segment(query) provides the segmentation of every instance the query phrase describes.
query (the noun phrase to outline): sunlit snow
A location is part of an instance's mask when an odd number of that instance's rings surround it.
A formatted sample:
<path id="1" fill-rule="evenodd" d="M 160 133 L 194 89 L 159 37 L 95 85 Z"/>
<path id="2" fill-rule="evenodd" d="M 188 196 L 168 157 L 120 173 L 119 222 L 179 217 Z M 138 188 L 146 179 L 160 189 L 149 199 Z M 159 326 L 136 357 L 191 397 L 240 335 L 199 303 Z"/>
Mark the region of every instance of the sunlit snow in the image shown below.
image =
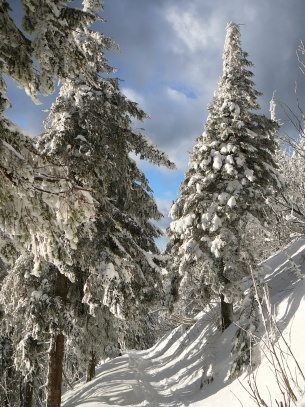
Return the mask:
<path id="1" fill-rule="evenodd" d="M 98 370 L 96 378 L 87 384 L 80 384 L 63 396 L 63 407 L 110 407 L 118 406 L 141 407 L 223 407 L 236 407 L 240 406 L 253 407 L 257 405 L 248 393 L 251 376 L 245 371 L 238 379 L 230 380 L 228 373 L 234 357 L 230 355 L 232 339 L 237 328 L 232 324 L 223 334 L 216 328 L 215 313 L 208 311 L 200 313 L 197 323 L 189 328 L 180 326 L 161 339 L 153 348 L 143 351 L 129 351 L 119 357 L 101 365 Z M 264 278 L 269 288 L 272 307 L 284 338 L 289 345 L 301 368 L 305 370 L 304 336 L 303 338 L 305 310 L 304 304 L 305 292 L 304 280 L 300 280 L 291 266 L 290 258 L 305 274 L 305 240 L 299 240 L 291 244 L 284 252 L 280 252 L 266 261 L 268 273 Z M 274 406 L 283 399 L 275 379 L 273 368 L 268 361 L 270 354 L 268 350 L 262 347 L 261 362 L 257 359 L 259 366 L 255 373 L 256 381 L 261 397 L 268 406 Z M 305 405 L 303 396 L 305 382 L 298 370 L 291 356 L 286 356 L 294 392 L 297 398 L 296 406 L 300 407 Z M 285 347 L 284 340 L 277 336 L 277 343 L 285 352 L 289 353 Z M 238 315 L 238 309 L 234 314 Z"/>

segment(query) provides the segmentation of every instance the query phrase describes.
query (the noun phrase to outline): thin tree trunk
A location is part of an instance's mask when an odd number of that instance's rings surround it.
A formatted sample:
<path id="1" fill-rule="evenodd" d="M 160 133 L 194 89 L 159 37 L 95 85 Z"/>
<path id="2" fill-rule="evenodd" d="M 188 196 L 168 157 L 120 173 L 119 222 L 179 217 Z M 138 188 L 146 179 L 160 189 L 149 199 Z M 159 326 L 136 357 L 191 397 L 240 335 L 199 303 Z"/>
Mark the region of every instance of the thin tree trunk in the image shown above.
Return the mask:
<path id="1" fill-rule="evenodd" d="M 222 331 L 224 331 L 233 321 L 233 303 L 229 303 L 225 302 L 223 293 L 220 295 L 221 303 L 221 321 Z"/>
<path id="2" fill-rule="evenodd" d="M 47 383 L 47 400 L 46 407 L 60 407 L 61 403 L 61 389 L 63 368 L 64 348 L 65 338 L 63 334 L 54 335 L 51 339 L 51 345 L 49 355 L 49 365 Z M 57 271 L 58 275 L 58 294 L 62 301 L 64 307 L 66 303 L 68 290 L 68 279 L 64 275 Z"/>
<path id="3" fill-rule="evenodd" d="M 9 394 L 11 386 L 13 373 L 12 372 L 12 367 L 8 367 L 6 371 L 6 387 L 5 392 L 4 407 L 10 407 L 11 404 L 9 398 Z"/>
<path id="4" fill-rule="evenodd" d="M 33 387 L 33 382 L 26 382 L 24 385 L 24 401 L 22 405 L 24 407 L 31 407 L 32 405 L 33 395 L 34 385 Z"/>
<path id="5" fill-rule="evenodd" d="M 91 359 L 89 363 L 89 365 L 87 371 L 87 382 L 91 381 L 95 376 L 96 359 L 96 355 L 94 351 L 92 349 L 91 354 Z"/>

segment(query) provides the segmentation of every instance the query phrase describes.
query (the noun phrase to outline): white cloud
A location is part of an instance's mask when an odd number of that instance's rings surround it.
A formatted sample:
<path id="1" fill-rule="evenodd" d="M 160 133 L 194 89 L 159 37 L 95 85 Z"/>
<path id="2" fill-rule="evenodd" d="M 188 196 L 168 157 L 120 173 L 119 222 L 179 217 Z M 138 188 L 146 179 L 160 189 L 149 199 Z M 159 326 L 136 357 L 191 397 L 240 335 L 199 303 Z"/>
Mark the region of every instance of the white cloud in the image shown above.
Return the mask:
<path id="1" fill-rule="evenodd" d="M 167 93 L 170 99 L 171 99 L 175 102 L 181 103 L 185 103 L 187 100 L 187 96 L 182 92 L 172 88 L 168 87 L 167 89 Z"/>
<path id="2" fill-rule="evenodd" d="M 175 42 L 172 43 L 173 50 L 178 53 L 184 53 L 186 47 L 191 53 L 195 53 L 212 45 L 212 43 L 218 42 L 222 36 L 221 27 L 215 18 L 211 18 L 204 21 L 195 3 L 186 10 L 182 11 L 180 6 L 172 6 L 167 9 L 166 14 L 166 19 L 172 26 L 176 35 Z M 183 49 L 180 44 L 185 44 Z M 181 41 L 177 41 L 178 38 Z"/>

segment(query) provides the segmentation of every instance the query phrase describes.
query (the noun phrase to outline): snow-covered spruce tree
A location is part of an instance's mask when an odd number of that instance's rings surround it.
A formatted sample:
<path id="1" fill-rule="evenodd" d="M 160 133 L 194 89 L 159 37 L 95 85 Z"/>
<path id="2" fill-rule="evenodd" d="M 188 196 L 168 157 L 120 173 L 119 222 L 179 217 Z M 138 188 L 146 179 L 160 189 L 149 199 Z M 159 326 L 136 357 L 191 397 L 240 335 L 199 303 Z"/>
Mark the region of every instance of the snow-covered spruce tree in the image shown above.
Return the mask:
<path id="1" fill-rule="evenodd" d="M 13 406 L 21 405 L 24 407 L 31 407 L 32 405 L 33 388 L 32 383 L 25 378 L 22 374 L 14 365 L 14 343 L 12 335 L 15 328 L 8 324 L 8 321 L 0 300 L 0 406 Z M 8 266 L 0 261 L 0 297 L 3 293 L 3 286 L 7 285 L 8 282 L 12 274 L 5 271 Z M 20 319 L 24 318 L 24 312 L 20 316 L 19 314 Z M 9 300 L 10 301 L 12 297 L 12 291 Z M 14 308 L 11 312 L 15 312 Z M 21 336 L 23 334 L 19 332 Z"/>
<path id="2" fill-rule="evenodd" d="M 268 217 L 268 209 L 266 200 L 273 190 L 281 187 L 274 159 L 274 154 L 277 147 L 274 135 L 278 128 L 278 123 L 254 112 L 259 108 L 257 100 L 260 93 L 255 90 L 251 78 L 253 74 L 249 69 L 252 65 L 247 58 L 247 54 L 240 48 L 240 27 L 232 22 L 228 24 L 223 56 L 223 72 L 217 92 L 208 108 L 209 112 L 204 133 L 198 139 L 190 158 L 190 167 L 180 188 L 181 197 L 174 203 L 171 210 L 172 222 L 169 231 L 171 238 L 169 249 L 171 253 L 172 269 L 176 274 L 175 281 L 181 276 L 186 279 L 193 269 L 200 270 L 205 284 L 216 294 L 221 296 L 221 317 L 223 330 L 231 324 L 233 316 L 233 303 L 241 297 L 240 287 L 242 278 L 249 275 L 249 265 L 252 261 L 252 257 L 244 243 L 243 230 L 250 217 L 254 217 L 263 223 Z"/>
<path id="3" fill-rule="evenodd" d="M 68 254 L 70 242 L 74 247 L 77 240 L 77 225 L 92 216 L 94 207 L 88 193 L 68 180 L 65 166 L 55 166 L 48 160 L 42 159 L 31 138 L 23 131 L 8 120 L 4 114 L 4 109 L 10 106 L 5 94 L 6 86 L 1 76 L 1 87 L 0 110 L 1 117 L 0 130 L 0 226 L 2 235 L 7 241 L 1 241 L 1 254 L 5 261 L 14 262 L 16 251 L 23 252 L 28 250 L 34 253 L 34 264 L 30 273 L 42 274 L 41 257 L 57 265 L 56 271 L 63 270 L 70 261 Z M 84 67 L 96 62 L 101 69 L 104 65 L 104 59 L 98 51 L 106 40 L 96 33 L 92 33 L 91 47 L 83 48 L 82 33 L 78 28 L 96 20 L 95 11 L 97 1 L 84 1 L 84 11 L 71 8 L 63 2 L 54 1 L 41 3 L 40 1 L 24 1 L 25 14 L 23 27 L 34 36 L 34 41 L 28 40 L 16 26 L 9 14 L 9 3 L 1 0 L 0 7 L 1 30 L 0 61 L 1 72 L 10 75 L 34 99 L 39 92 L 46 94 L 53 91 L 55 79 L 73 78 L 79 71 L 86 73 Z M 39 70 L 34 69 L 32 59 L 33 54 L 38 62 Z M 18 295 L 19 289 L 13 295 Z M 12 6 L 17 5 L 11 1 Z"/>
<path id="4" fill-rule="evenodd" d="M 146 178 L 129 156 L 132 151 L 157 164 L 173 165 L 143 134 L 134 132 L 131 127 L 131 117 L 142 119 L 146 116 L 140 108 L 121 94 L 117 80 L 102 79 L 99 72 L 108 73 L 112 71 L 100 50 L 113 47 L 113 42 L 102 35 L 91 31 L 88 27 L 97 17 L 96 12 L 101 6 L 101 1 L 84 1 L 84 10 L 77 10 L 65 6 L 64 2 L 49 2 L 44 4 L 35 0 L 24 2 L 26 13 L 24 27 L 35 37 L 31 44 L 41 68 L 40 82 L 43 89 L 52 90 L 53 79 L 57 74 L 63 84 L 58 98 L 51 110 L 47 123 L 46 133 L 37 140 L 40 151 L 46 160 L 56 164 L 55 168 L 65 168 L 69 179 L 74 181 L 82 192 L 94 187 L 98 211 L 96 222 L 79 228 L 72 241 L 79 240 L 79 249 L 65 247 L 69 260 L 63 259 L 64 267 L 57 268 L 40 263 L 40 276 L 29 277 L 30 271 L 24 274 L 35 281 L 22 295 L 22 303 L 30 305 L 35 316 L 43 303 L 46 309 L 46 319 L 34 318 L 25 328 L 27 340 L 18 345 L 19 335 L 15 335 L 16 362 L 25 375 L 37 374 L 34 344 L 44 344 L 47 338 L 39 333 L 47 333 L 50 338 L 47 406 L 60 405 L 61 373 L 65 339 L 67 344 L 77 344 L 78 328 L 85 327 L 89 311 L 93 314 L 96 307 L 107 309 L 123 321 L 119 324 L 111 322 L 111 329 L 118 329 L 121 338 L 124 329 L 128 324 L 133 328 L 121 339 L 130 344 L 133 337 L 142 332 L 146 305 L 158 297 L 161 286 L 157 263 L 154 259 L 154 253 L 158 253 L 154 240 L 161 232 L 149 222 L 160 217 Z M 18 284 L 22 284 L 22 264 L 17 263 L 12 273 Z M 73 327 L 64 325 L 65 317 L 76 314 Z M 23 349 L 31 363 L 24 364 L 18 349 Z M 53 175 L 54 167 L 44 166 L 45 178 Z M 9 307 L 9 296 L 4 293 L 5 305 Z M 31 263 L 33 259 L 29 258 L 21 261 L 25 264 Z M 83 333 L 90 336 L 92 332 L 91 328 Z M 79 302 L 83 300 L 87 306 L 80 307 Z M 63 229 L 69 234 L 69 224 Z M 97 349 L 87 349 L 91 354 Z M 11 317 L 7 307 L 7 318 Z"/>
<path id="5" fill-rule="evenodd" d="M 93 207 L 87 193 L 82 191 L 67 178 L 65 168 L 56 166 L 41 158 L 30 136 L 5 117 L 5 109 L 11 106 L 5 94 L 6 86 L 2 74 L 8 75 L 36 101 L 39 93 L 47 94 L 54 90 L 54 79 L 70 77 L 80 70 L 87 61 L 86 53 L 82 49 L 75 30 L 81 13 L 77 9 L 73 15 L 73 10 L 62 2 L 46 2 L 23 0 L 25 12 L 24 27 L 36 37 L 32 41 L 26 38 L 23 32 L 17 28 L 9 14 L 10 5 L 16 6 L 15 2 L 0 0 L 0 148 L 0 227 L 12 241 L 18 251 L 31 250 L 35 255 L 35 270 L 39 269 L 40 257 L 46 257 L 59 267 L 68 261 L 65 248 L 68 240 L 77 240 L 77 227 L 79 219 L 84 220 L 93 215 Z M 60 237 L 52 232 L 60 228 L 63 233 Z M 33 54 L 38 62 L 39 71 L 34 67 Z M 92 19 L 91 13 L 84 13 L 86 21 Z M 62 50 L 60 44 L 65 44 L 66 54 Z"/>
<path id="6" fill-rule="evenodd" d="M 11 374 L 12 358 L 12 345 L 10 339 L 5 335 L 1 334 L 1 328 L 4 323 L 4 315 L 1 305 L 0 308 L 0 404 L 4 406 L 16 401 L 11 399 L 10 389 L 12 383 L 15 385 L 14 381 Z M 5 276 L 6 278 L 6 273 L 4 269 L 4 265 L 0 259 L 0 287 Z"/>
<path id="7" fill-rule="evenodd" d="M 33 256 L 23 255 L 15 262 L 13 271 L 10 271 L 3 283 L 0 294 L 0 302 L 4 304 L 3 308 L 4 312 L 2 331 L 3 336 L 11 346 L 11 364 L 5 369 L 4 378 L 9 377 L 11 381 L 6 381 L 3 386 L 6 393 L 10 396 L 9 400 L 12 405 L 24 405 L 28 407 L 32 405 L 32 400 L 37 398 L 35 393 L 37 388 L 45 384 L 45 376 L 43 373 L 43 368 L 45 364 L 48 337 L 46 336 L 45 329 L 48 320 L 46 317 L 54 306 L 59 308 L 60 304 L 52 303 L 47 295 L 48 291 L 52 285 L 52 277 L 43 274 L 43 280 L 39 277 L 30 274 L 33 269 Z M 41 269 L 45 262 L 42 260 Z"/>
<path id="8" fill-rule="evenodd" d="M 92 375 L 93 369 L 91 362 L 92 356 L 91 348 L 95 349 L 95 356 L 98 360 L 119 354 L 119 343 L 114 350 L 114 345 L 119 339 L 115 326 L 116 320 L 107 307 L 100 307 L 96 318 L 90 315 L 88 305 L 83 303 L 78 279 L 72 283 L 68 280 L 66 303 L 63 302 L 58 283 L 61 277 L 52 264 L 42 261 L 40 277 L 30 274 L 33 267 L 33 256 L 20 256 L 13 269 L 5 280 L 1 292 L 1 300 L 5 305 L 5 314 L 3 331 L 3 338 L 10 347 L 11 353 L 11 363 L 4 371 L 3 379 L 5 383 L 4 389 L 10 396 L 11 404 L 16 405 L 22 404 L 21 399 L 26 399 L 30 389 L 32 398 L 38 406 L 45 405 L 47 398 L 45 386 L 48 378 L 48 366 L 52 349 L 51 335 L 60 334 L 67 338 L 64 376 L 68 377 L 69 383 L 73 383 L 73 378 L 82 374 L 91 366 L 90 372 Z"/>
<path id="9" fill-rule="evenodd" d="M 39 149 L 50 158 L 64 164 L 69 168 L 69 177 L 76 180 L 79 185 L 86 185 L 93 189 L 93 197 L 99 205 L 95 221 L 91 228 L 85 227 L 80 229 L 79 246 L 73 253 L 74 264 L 68 268 L 70 279 L 74 279 L 77 273 L 82 274 L 82 282 L 80 296 L 73 297 L 76 302 L 83 300 L 90 308 L 92 314 L 97 316 L 101 313 L 94 309 L 107 306 L 113 315 L 122 319 L 121 323 L 117 322 L 118 329 L 117 334 L 124 342 L 130 343 L 131 338 L 141 334 L 145 326 L 147 306 L 160 297 L 161 283 L 158 266 L 154 259 L 154 255 L 159 253 L 153 239 L 161 233 L 149 220 L 161 217 L 158 211 L 146 178 L 129 154 L 134 152 L 156 164 L 172 167 L 167 157 L 143 135 L 132 130 L 130 117 L 134 116 L 141 120 L 147 116 L 137 105 L 129 100 L 120 92 L 118 80 L 97 78 L 95 84 L 90 84 L 81 76 L 78 81 L 67 81 L 61 88 L 59 97 L 53 105 L 47 123 L 46 132 L 38 138 Z M 95 349 L 87 348 L 90 353 L 98 355 L 98 347 L 102 348 L 106 345 L 95 342 Z M 89 318 L 88 309 L 82 318 Z M 128 330 L 124 335 L 122 326 Z M 72 343 L 71 338 L 67 338 L 67 343 Z M 105 335 L 101 334 L 98 338 L 103 339 Z M 88 329 L 88 336 L 92 330 Z"/>

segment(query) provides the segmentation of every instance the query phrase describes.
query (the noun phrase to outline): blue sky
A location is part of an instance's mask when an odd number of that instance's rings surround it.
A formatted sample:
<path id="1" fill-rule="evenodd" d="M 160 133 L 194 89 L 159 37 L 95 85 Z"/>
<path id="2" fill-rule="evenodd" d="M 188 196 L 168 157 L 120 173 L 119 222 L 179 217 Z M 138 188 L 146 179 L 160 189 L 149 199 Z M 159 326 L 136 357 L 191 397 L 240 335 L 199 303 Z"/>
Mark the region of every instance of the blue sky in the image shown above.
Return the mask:
<path id="1" fill-rule="evenodd" d="M 304 23 L 305 5 L 304 0 L 187 0 L 105 0 L 102 16 L 106 18 L 107 22 L 98 26 L 104 34 L 113 38 L 121 48 L 120 53 L 106 52 L 109 63 L 118 69 L 117 76 L 122 79 L 121 86 L 124 94 L 138 103 L 151 116 L 140 126 L 145 128 L 145 134 L 166 153 L 177 165 L 177 171 L 171 171 L 154 167 L 144 162 L 139 163 L 149 179 L 160 209 L 166 215 L 160 225 L 164 229 L 170 221 L 166 216 L 172 202 L 177 196 L 177 192 L 188 163 L 188 151 L 192 150 L 195 138 L 202 133 L 207 116 L 207 105 L 212 98 L 222 71 L 222 55 L 227 21 L 232 21 L 241 24 L 242 42 L 243 49 L 249 53 L 249 58 L 255 65 L 253 70 L 256 89 L 265 94 L 259 99 L 263 114 L 268 115 L 269 102 L 275 89 L 277 98 L 296 110 L 294 90 L 296 80 L 301 103 L 305 106 L 305 78 L 299 68 L 296 52 L 301 40 L 305 41 L 305 27 Z M 8 115 L 35 136 L 42 130 L 41 122 L 45 114 L 41 111 L 48 107 L 53 97 L 44 98 L 43 105 L 36 106 L 25 96 L 23 91 L 15 88 L 12 82 L 8 81 L 10 101 L 14 104 Z M 284 120 L 283 112 L 279 108 L 276 114 Z M 289 127 L 282 126 L 281 132 L 290 132 Z M 18 0 L 9 3 L 18 8 Z"/>

